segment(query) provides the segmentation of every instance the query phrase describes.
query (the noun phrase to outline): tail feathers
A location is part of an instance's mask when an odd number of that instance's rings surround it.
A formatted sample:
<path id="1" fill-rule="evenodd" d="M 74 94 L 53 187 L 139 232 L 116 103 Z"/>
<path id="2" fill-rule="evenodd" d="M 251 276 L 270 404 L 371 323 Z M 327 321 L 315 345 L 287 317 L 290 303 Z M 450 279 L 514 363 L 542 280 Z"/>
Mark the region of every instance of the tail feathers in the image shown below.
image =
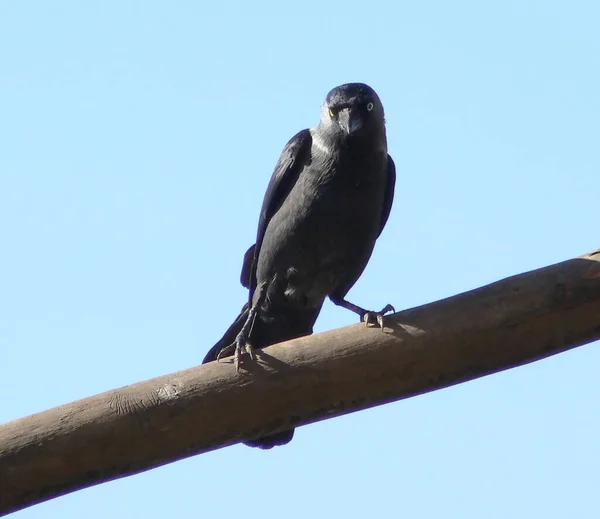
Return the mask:
<path id="1" fill-rule="evenodd" d="M 270 449 L 276 446 L 280 446 L 289 443 L 292 439 L 294 435 L 294 429 L 289 430 L 285 431 L 261 438 L 253 440 L 245 441 L 243 443 L 248 446 L 263 449 Z"/>
<path id="2" fill-rule="evenodd" d="M 237 335 L 241 330 L 248 316 L 249 310 L 249 305 L 247 302 L 243 307 L 240 313 L 231 326 L 227 330 L 223 336 L 206 354 L 202 362 L 203 364 L 216 360 L 221 350 L 234 342 Z"/>

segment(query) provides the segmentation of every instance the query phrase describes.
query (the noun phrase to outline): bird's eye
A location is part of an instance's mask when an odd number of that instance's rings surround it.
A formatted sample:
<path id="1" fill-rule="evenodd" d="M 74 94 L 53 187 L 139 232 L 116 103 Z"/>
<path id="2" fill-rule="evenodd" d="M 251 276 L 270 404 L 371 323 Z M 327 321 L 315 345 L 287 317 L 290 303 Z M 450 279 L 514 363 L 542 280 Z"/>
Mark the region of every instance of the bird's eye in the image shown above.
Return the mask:
<path id="1" fill-rule="evenodd" d="M 367 111 L 372 111 L 374 107 L 374 104 L 371 102 L 370 101 L 367 105 Z"/>
<path id="2" fill-rule="evenodd" d="M 329 109 L 329 114 L 332 118 L 336 116 L 335 115 L 334 111 L 330 108 Z"/>

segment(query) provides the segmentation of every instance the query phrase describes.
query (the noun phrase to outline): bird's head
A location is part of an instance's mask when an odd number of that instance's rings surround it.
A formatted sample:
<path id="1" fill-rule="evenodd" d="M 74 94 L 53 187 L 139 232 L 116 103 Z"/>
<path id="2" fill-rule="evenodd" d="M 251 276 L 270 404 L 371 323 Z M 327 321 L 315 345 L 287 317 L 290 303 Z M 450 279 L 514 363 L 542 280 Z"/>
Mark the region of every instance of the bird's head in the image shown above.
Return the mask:
<path id="1" fill-rule="evenodd" d="M 375 91 L 364 83 L 349 83 L 334 88 L 328 94 L 322 109 L 321 126 L 328 131 L 333 131 L 341 137 L 362 135 L 367 134 L 377 135 L 385 132 L 384 110 L 381 102 Z"/>

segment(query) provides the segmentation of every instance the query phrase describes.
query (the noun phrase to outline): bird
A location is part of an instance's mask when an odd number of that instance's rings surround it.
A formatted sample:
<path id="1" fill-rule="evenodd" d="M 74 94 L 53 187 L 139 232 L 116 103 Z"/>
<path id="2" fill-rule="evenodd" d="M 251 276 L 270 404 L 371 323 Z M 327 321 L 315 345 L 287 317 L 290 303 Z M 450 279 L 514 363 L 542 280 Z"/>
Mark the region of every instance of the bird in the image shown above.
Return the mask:
<path id="1" fill-rule="evenodd" d="M 248 291 L 248 299 L 238 316 L 220 340 L 206 354 L 203 364 L 233 355 L 236 371 L 243 363 L 255 361 L 255 349 L 311 334 L 316 320 L 326 299 L 357 314 L 368 325 L 377 322 L 383 330 L 383 315 L 395 309 L 389 303 L 379 312 L 369 311 L 346 300 L 345 296 L 363 272 L 371 256 L 377 239 L 385 227 L 393 204 L 396 175 L 395 163 L 388 153 L 384 109 L 378 94 L 365 83 L 348 83 L 333 88 L 327 95 L 321 109 L 320 121 L 316 127 L 300 131 L 285 145 L 269 181 L 260 212 L 255 243 L 245 252 L 240 279 L 241 283 Z M 294 433 L 293 429 L 242 442 L 249 446 L 267 449 L 290 442 Z"/>

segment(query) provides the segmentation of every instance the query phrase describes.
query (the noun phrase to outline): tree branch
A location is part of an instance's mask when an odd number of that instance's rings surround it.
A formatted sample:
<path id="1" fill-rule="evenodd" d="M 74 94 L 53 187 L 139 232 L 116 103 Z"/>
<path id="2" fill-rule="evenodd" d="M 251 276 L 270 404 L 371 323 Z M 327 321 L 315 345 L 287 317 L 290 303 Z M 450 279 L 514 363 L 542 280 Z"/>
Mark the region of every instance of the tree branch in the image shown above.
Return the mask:
<path id="1" fill-rule="evenodd" d="M 258 352 L 259 361 L 249 371 L 236 374 L 231 362 L 212 363 L 121 388 L 42 412 L 0 426 L 0 515 L 73 491 L 255 437 L 420 394 L 553 355 L 600 338 L 600 251 L 514 277 L 440 301 L 400 312 L 386 319 L 385 333 L 359 324 L 277 345 Z"/>

